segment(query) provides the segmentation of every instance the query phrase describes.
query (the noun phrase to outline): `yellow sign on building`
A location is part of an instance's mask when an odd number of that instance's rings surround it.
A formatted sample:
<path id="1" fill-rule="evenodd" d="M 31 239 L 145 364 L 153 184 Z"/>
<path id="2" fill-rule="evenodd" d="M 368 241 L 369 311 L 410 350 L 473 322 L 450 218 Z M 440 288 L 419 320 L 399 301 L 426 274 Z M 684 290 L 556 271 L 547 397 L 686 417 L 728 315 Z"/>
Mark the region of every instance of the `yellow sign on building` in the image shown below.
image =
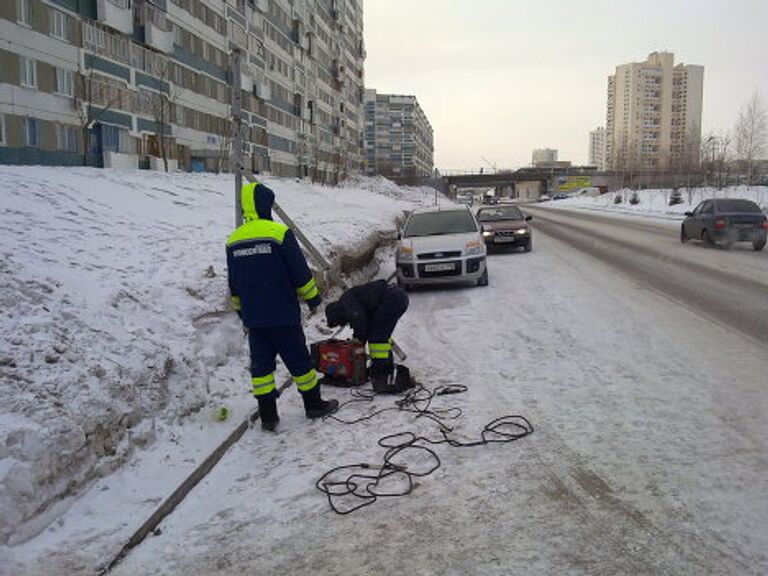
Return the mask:
<path id="1" fill-rule="evenodd" d="M 592 176 L 565 176 L 558 178 L 558 191 L 563 192 L 569 192 L 577 189 L 591 187 L 592 185 Z"/>

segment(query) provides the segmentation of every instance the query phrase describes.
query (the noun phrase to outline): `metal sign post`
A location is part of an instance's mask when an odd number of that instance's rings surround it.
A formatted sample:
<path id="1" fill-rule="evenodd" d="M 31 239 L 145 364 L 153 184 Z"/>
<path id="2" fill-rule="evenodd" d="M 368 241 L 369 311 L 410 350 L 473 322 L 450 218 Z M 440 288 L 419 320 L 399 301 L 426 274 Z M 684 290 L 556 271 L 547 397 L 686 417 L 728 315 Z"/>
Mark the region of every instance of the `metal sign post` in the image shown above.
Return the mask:
<path id="1" fill-rule="evenodd" d="M 242 152 L 243 148 L 242 131 L 242 89 L 241 66 L 241 53 L 238 47 L 233 47 L 231 53 L 230 66 L 231 113 L 232 117 L 231 126 L 232 132 L 231 136 L 232 146 L 230 161 L 230 167 L 235 176 L 235 224 L 238 228 L 243 222 L 242 210 L 240 200 L 243 179 L 242 172 Z"/>

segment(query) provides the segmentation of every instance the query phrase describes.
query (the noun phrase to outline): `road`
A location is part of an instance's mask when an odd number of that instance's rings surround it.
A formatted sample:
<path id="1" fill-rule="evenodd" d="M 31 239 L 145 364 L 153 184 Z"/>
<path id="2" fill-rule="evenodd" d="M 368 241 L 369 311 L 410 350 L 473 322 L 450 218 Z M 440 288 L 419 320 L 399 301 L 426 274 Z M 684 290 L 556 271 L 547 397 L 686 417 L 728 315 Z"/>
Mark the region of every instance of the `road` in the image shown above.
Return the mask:
<path id="1" fill-rule="evenodd" d="M 765 380 L 768 358 L 760 330 L 765 324 L 765 302 L 758 297 L 765 282 L 765 255 L 743 251 L 723 252 L 676 244 L 675 227 L 636 223 L 619 227 L 625 233 L 616 241 L 617 225 L 594 217 L 533 209 L 536 239 L 533 253 L 501 253 L 490 256 L 490 287 L 428 289 L 411 293 L 411 307 L 395 335 L 408 353 L 412 371 L 428 386 L 458 382 L 469 387 L 467 394 L 447 397 L 435 405 L 463 408 L 455 433 L 465 440 L 475 439 L 484 424 L 502 414 L 524 414 L 535 426 L 535 434 L 513 443 L 462 449 L 437 447 L 443 465 L 433 475 L 420 479 L 410 497 L 383 500 L 349 516 L 336 516 L 314 486 L 315 479 L 335 465 L 382 460 L 377 438 L 394 431 L 411 430 L 435 437 L 434 423 L 391 412 L 360 424 L 308 423 L 302 418 L 295 390 L 281 398 L 281 432 L 274 436 L 251 430 L 161 527 L 162 532 L 134 550 L 113 574 L 228 574 L 595 575 L 765 574 L 768 570 L 768 460 Z M 343 410 L 350 418 L 393 403 L 381 396 L 370 407 L 350 406 Z M 347 400 L 346 390 L 326 389 L 327 395 Z"/>
<path id="2" fill-rule="evenodd" d="M 679 240 L 679 223 L 644 221 L 581 211 L 543 209 L 528 205 L 526 210 L 537 217 L 536 229 L 598 259 L 699 313 L 753 338 L 759 342 L 768 342 L 768 251 L 754 252 L 750 244 L 737 244 L 730 252 L 719 248 L 709 249 L 696 241 L 684 246 Z"/>

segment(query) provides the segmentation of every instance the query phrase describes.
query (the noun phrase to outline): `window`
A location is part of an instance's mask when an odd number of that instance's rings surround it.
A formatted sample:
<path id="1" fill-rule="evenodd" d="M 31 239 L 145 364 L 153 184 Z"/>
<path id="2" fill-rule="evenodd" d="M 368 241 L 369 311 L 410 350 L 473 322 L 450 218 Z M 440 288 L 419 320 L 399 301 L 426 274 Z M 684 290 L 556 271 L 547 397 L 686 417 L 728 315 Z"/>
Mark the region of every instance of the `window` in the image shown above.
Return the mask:
<path id="1" fill-rule="evenodd" d="M 61 95 L 73 96 L 73 76 L 72 72 L 62 68 L 56 68 L 56 73 L 57 87 L 56 92 Z"/>
<path id="2" fill-rule="evenodd" d="M 39 146 L 39 123 L 37 119 L 33 118 L 26 118 L 24 127 L 25 141 L 26 145 L 31 147 L 35 147 Z"/>
<path id="3" fill-rule="evenodd" d="M 79 145 L 78 130 L 75 126 L 59 125 L 58 136 L 58 146 L 59 150 L 69 152 L 79 152 Z"/>
<path id="4" fill-rule="evenodd" d="M 5 127 L 5 119 L 4 115 L 0 115 L 0 145 L 4 145 L 6 144 Z"/>
<path id="5" fill-rule="evenodd" d="M 51 36 L 67 41 L 67 27 L 68 23 L 67 19 L 67 15 L 57 10 L 51 10 Z"/>
<path id="6" fill-rule="evenodd" d="M 21 75 L 21 85 L 29 87 L 37 87 L 37 70 L 36 61 L 32 59 L 24 57 L 20 57 Z"/>
<path id="7" fill-rule="evenodd" d="M 31 26 L 30 0 L 17 0 L 18 14 L 17 13 L 18 22 L 27 26 Z"/>

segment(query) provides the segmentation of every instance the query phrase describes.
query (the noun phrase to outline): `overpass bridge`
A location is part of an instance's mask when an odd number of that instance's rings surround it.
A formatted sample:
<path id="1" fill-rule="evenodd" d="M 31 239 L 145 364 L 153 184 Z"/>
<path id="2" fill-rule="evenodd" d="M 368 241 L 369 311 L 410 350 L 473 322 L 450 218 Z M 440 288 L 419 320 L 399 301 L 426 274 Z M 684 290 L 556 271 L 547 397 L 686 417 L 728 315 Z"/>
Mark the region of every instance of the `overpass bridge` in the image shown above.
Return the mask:
<path id="1" fill-rule="evenodd" d="M 549 192 L 568 191 L 586 187 L 599 187 L 607 190 L 616 186 L 618 173 L 597 171 L 595 168 L 575 167 L 552 168 L 524 168 L 514 171 L 474 172 L 447 172 L 441 175 L 450 197 L 454 197 L 459 188 L 493 188 L 502 196 L 531 199 L 538 199 L 539 195 Z"/>

